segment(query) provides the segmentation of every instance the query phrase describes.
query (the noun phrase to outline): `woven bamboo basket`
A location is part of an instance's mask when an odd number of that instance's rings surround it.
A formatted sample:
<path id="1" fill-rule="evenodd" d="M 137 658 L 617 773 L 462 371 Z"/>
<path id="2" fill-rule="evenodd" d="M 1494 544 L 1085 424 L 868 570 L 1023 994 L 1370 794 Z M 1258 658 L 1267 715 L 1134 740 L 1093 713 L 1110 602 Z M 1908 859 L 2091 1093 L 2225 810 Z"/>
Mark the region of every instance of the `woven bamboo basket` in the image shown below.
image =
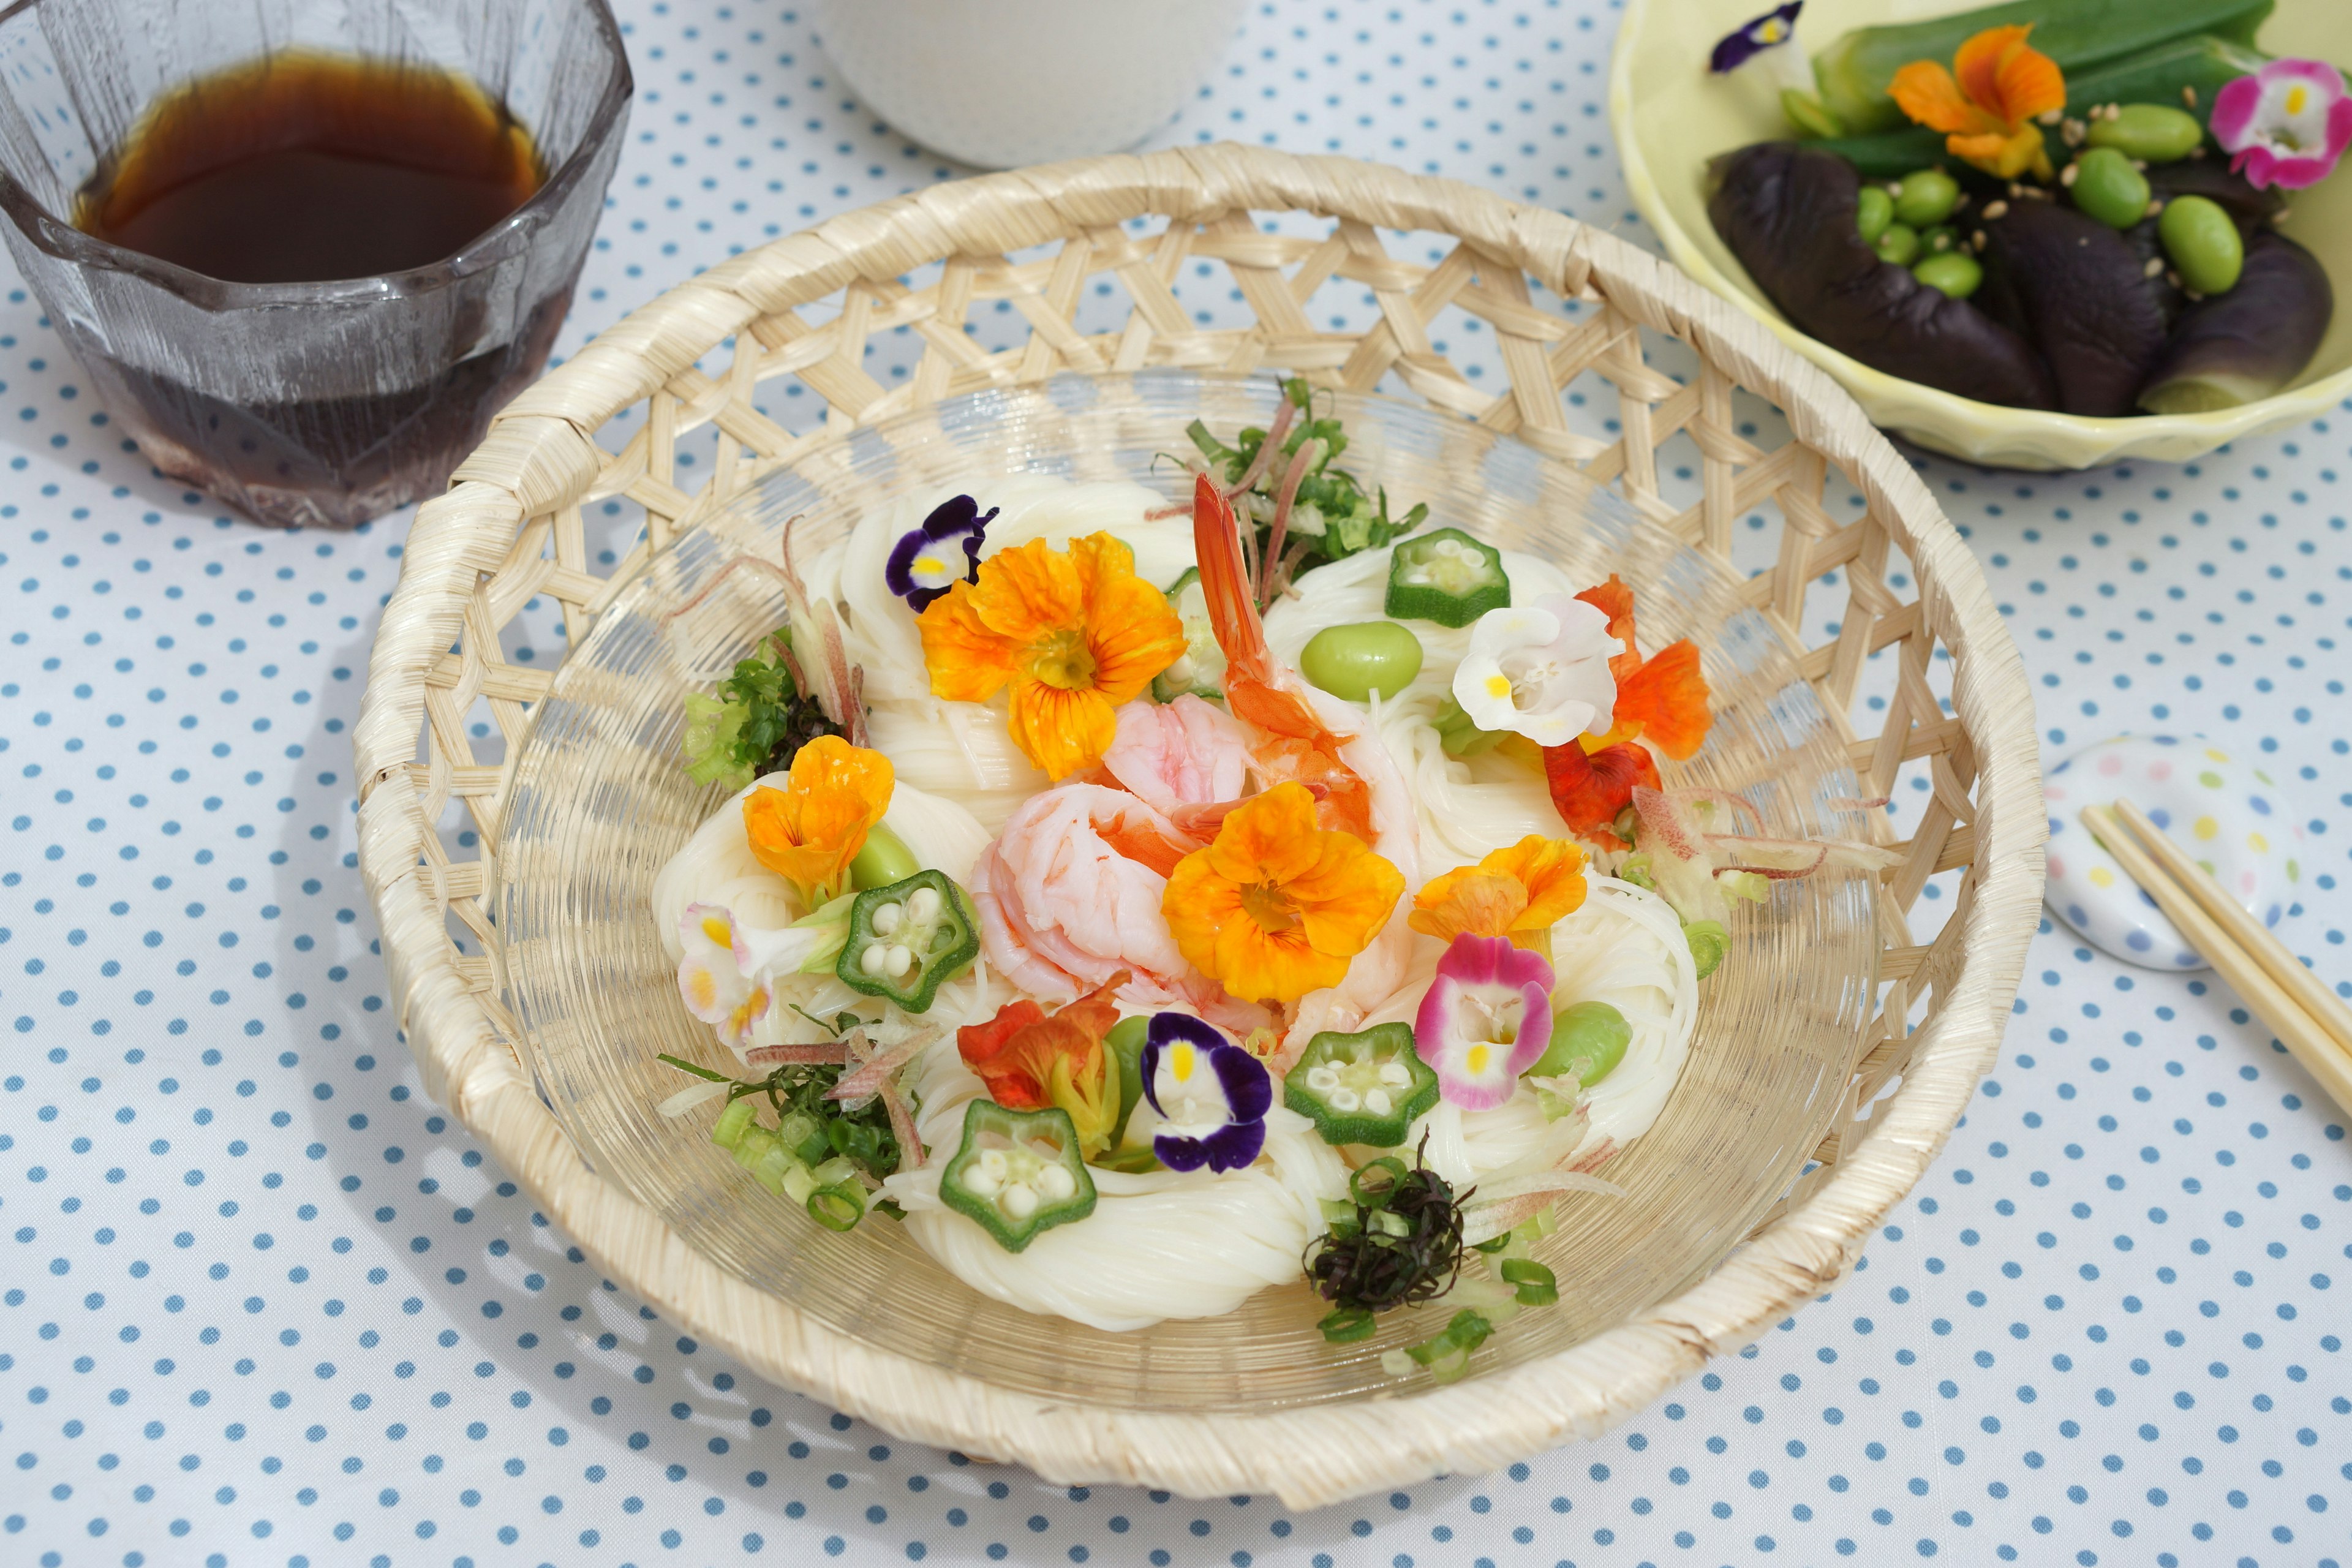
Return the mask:
<path id="1" fill-rule="evenodd" d="M 1737 1350 L 1838 1279 L 1937 1152 L 1996 1056 L 2041 900 L 2044 826 L 2029 685 L 1974 560 L 1916 475 L 1831 380 L 1669 266 L 1595 229 L 1462 185 L 1350 161 L 1221 145 L 1076 162 L 943 185 L 840 216 L 709 269 L 635 313 L 509 405 L 443 495 L 419 511 L 375 646 L 357 737 L 361 857 L 402 1022 L 428 1088 L 611 1279 L 767 1377 L 912 1439 L 1026 1466 L 1055 1482 L 1144 1484 L 1199 1496 L 1268 1490 L 1302 1508 L 1448 1472 L 1482 1472 L 1624 1419 L 1713 1356 Z M 1840 726 L 1865 795 L 1925 778 L 1925 805 L 1879 890 L 1878 1001 L 1830 1136 L 1768 1220 L 1697 1286 L 1510 1376 L 1367 1402 L 1205 1416 L 1041 1399 L 914 1362 L 825 1325 L 719 1267 L 582 1160 L 520 1063 L 490 905 L 512 762 L 552 672 L 502 655 L 500 631 L 536 596 L 557 602 L 574 641 L 656 552 L 768 474 L 884 416 L 989 386 L 1165 365 L 1297 373 L 1349 391 L 1390 385 L 1578 466 L 1681 542 L 1728 562 L 1739 520 L 1774 510 L 1778 551 L 1746 589 Z M 637 543 L 606 576 L 591 569 L 583 507 L 615 497 L 644 509 Z M 1434 344 L 1445 315 L 1491 329 L 1508 386 L 1484 391 Z M 1248 325 L 1201 326 L 1171 286 L 1206 263 L 1246 302 Z M 1335 276 L 1369 289 L 1377 311 L 1366 331 L 1318 330 L 1304 302 Z M 754 406 L 755 388 L 793 377 L 824 409 L 818 427 L 795 437 Z M 921 335 L 920 363 L 888 389 L 861 365 L 871 339 L 903 327 Z M 1617 399 L 1604 438 L 1574 428 L 1565 388 L 1600 379 Z M 1026 336 L 992 353 L 967 329 L 976 308 L 1009 300 Z M 718 458 L 698 491 L 679 484 L 680 437 L 715 424 Z M 1106 282 L 1125 292 L 1124 321 L 1104 332 L 1079 330 L 1081 300 Z M 1826 642 L 1805 641 L 1807 598 L 1842 577 L 1843 614 Z M 1952 893 L 1933 938 L 1914 938 L 1909 917 L 1931 878 Z M 486 708 L 507 760 L 479 762 L 471 721 Z M 616 451 L 596 437 L 636 405 L 645 416 Z M 1417 234 L 1422 262 L 1392 254 L 1381 234 Z M 1829 483 L 1861 499 L 1842 522 Z M 1540 309 L 1529 284 L 1580 309 Z"/>

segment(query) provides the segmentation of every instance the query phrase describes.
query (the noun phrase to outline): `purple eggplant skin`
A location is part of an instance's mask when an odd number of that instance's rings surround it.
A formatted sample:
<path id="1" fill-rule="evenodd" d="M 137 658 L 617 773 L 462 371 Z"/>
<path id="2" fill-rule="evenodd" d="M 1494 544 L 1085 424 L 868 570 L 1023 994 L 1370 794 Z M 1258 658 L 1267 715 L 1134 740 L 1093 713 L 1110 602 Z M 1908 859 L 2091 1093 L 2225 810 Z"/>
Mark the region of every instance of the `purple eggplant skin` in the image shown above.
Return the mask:
<path id="1" fill-rule="evenodd" d="M 2277 186 L 2257 189 L 2242 175 L 2232 172 L 2226 162 L 2215 158 L 2189 159 L 2148 166 L 2145 171 L 2153 199 L 2165 202 L 2184 195 L 2200 195 L 2217 203 L 2243 227 L 2272 222 L 2287 205 L 2284 190 Z"/>
<path id="2" fill-rule="evenodd" d="M 2247 237 L 2244 268 L 2233 289 L 2188 306 L 2137 400 L 2139 407 L 2155 414 L 2201 413 L 2238 406 L 2277 393 L 2305 369 L 2326 332 L 2334 305 L 2327 273 L 2306 249 L 2272 230 L 2257 229 Z"/>
<path id="3" fill-rule="evenodd" d="M 1881 260 L 1860 236 L 1856 216 L 1859 179 L 1853 166 L 1837 155 L 1784 142 L 1767 142 L 1721 155 L 1710 166 L 1709 216 L 1715 228 L 1770 300 L 1801 331 L 1842 353 L 1886 374 L 1982 402 L 2038 410 L 2056 407 L 2056 388 L 2049 370 L 2028 340 L 1963 301 L 1917 281 L 1909 270 Z"/>
<path id="4" fill-rule="evenodd" d="M 2166 347 L 2167 325 L 2156 290 L 2130 241 L 2122 234 L 2073 208 L 2042 199 L 2012 199 L 2005 215 L 1980 223 L 1989 241 L 1983 258 L 1988 270 L 2013 293 L 2056 382 L 2058 407 L 2070 415 L 2118 417 L 2134 413 L 2137 395 Z"/>

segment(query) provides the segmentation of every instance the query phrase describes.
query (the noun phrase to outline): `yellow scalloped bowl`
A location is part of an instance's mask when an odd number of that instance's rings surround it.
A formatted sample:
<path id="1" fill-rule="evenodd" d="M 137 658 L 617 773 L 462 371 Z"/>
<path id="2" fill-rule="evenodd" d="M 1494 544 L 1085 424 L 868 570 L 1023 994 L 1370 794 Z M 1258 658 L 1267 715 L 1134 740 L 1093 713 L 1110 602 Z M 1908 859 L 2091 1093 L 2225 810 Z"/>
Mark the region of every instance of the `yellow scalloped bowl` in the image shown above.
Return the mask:
<path id="1" fill-rule="evenodd" d="M 1881 373 L 1803 334 L 1780 316 L 1716 234 L 1706 214 L 1705 167 L 1719 153 L 1790 132 L 1777 104 L 1778 83 L 1769 64 L 1760 61 L 1726 78 L 1710 78 L 1706 63 L 1712 42 L 1768 7 L 1761 0 L 1630 0 L 1612 58 L 1610 115 L 1632 199 L 1677 265 L 1754 317 L 1845 385 L 1877 426 L 1928 449 L 2000 468 L 2081 470 L 2137 458 L 2186 462 L 2235 439 L 2301 424 L 2352 397 L 2352 167 L 2294 196 L 2287 232 L 2321 259 L 2335 288 L 2338 308 L 2319 350 L 2296 384 L 2269 398 L 2236 409 L 2196 415 L 2096 418 L 2013 409 L 1970 400 Z M 2269 52 L 2352 62 L 2352 0 L 2282 0 L 2258 37 Z M 1799 28 L 1800 40 L 1822 47 L 1853 26 L 1922 18 L 1974 7 L 1971 0 L 1808 0 Z"/>

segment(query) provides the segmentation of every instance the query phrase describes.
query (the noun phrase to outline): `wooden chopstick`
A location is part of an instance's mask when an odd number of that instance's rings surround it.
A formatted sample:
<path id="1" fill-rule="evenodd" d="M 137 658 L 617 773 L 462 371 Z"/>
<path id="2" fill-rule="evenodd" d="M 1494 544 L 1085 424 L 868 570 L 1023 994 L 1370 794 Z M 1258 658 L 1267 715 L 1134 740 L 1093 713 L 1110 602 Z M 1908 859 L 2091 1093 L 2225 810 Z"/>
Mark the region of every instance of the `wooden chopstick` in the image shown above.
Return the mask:
<path id="1" fill-rule="evenodd" d="M 2188 941 L 2205 958 L 2340 1107 L 2352 1113 L 2352 1013 L 2270 931 L 2236 904 L 2214 880 L 2130 802 L 2118 802 L 2115 810 L 2093 805 L 2081 813 L 2082 821 Z"/>

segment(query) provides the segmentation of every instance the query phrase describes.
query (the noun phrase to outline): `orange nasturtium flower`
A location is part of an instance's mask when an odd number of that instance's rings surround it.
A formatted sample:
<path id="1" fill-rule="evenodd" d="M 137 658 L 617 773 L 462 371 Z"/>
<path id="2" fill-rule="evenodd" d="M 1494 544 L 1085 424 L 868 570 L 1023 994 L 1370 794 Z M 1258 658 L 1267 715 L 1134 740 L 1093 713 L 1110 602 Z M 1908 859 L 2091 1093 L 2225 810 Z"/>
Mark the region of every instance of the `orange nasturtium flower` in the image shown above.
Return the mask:
<path id="1" fill-rule="evenodd" d="M 1656 762 L 1636 740 L 1644 740 L 1675 760 L 1687 759 L 1701 748 L 1712 720 L 1696 645 L 1684 638 L 1645 659 L 1636 647 L 1633 592 L 1613 574 L 1607 582 L 1575 595 L 1609 616 L 1608 633 L 1621 640 L 1623 651 L 1611 658 L 1611 671 L 1618 685 L 1611 731 L 1601 736 L 1580 735 L 1569 744 L 1543 749 L 1543 763 L 1549 792 L 1564 822 L 1579 835 L 1606 848 L 1623 847 L 1609 825 L 1629 805 L 1635 785 L 1660 786 Z"/>
<path id="2" fill-rule="evenodd" d="M 949 700 L 984 701 L 1010 685 L 1010 734 L 1034 763 L 1055 781 L 1097 763 L 1116 735 L 1115 709 L 1135 698 L 1185 651 L 1181 623 L 1160 593 L 1135 574 L 1131 548 L 1106 532 L 1075 539 L 1066 552 L 1055 552 L 1040 540 L 1001 551 L 980 564 L 977 583 L 957 583 L 922 613 L 919 625 L 933 694 Z"/>
<path id="3" fill-rule="evenodd" d="M 884 816 L 895 786 L 895 772 L 888 759 L 877 752 L 851 745 L 838 736 L 825 735 L 805 743 L 794 756 L 785 787 L 761 786 L 743 797 L 742 812 L 750 847 L 761 864 L 795 886 L 811 910 L 845 891 L 850 865 L 864 846 L 870 828 Z"/>
<path id="4" fill-rule="evenodd" d="M 1029 1110 L 1057 1105 L 1070 1115 L 1085 1158 L 1107 1149 L 1122 1097 L 1117 1055 L 1104 1048 L 1104 1038 L 1118 1019 L 1113 993 L 1130 979 L 1129 971 L 1120 970 L 1101 985 L 1048 1016 L 1035 1001 L 1023 997 L 1006 1005 L 989 1021 L 958 1029 L 958 1047 L 964 1063 L 981 1079 L 992 1100 L 1009 1109 Z"/>
<path id="5" fill-rule="evenodd" d="M 1411 929 L 1448 942 L 1464 933 L 1488 938 L 1507 937 L 1515 946 L 1549 956 L 1551 927 L 1583 904 L 1588 890 L 1581 871 L 1586 858 L 1583 849 L 1570 841 L 1528 835 L 1516 845 L 1488 853 L 1476 866 L 1461 868 L 1432 879 L 1417 894 L 1407 921 Z"/>
<path id="6" fill-rule="evenodd" d="M 1618 687 L 1612 730 L 1604 735 L 1578 737 L 1588 755 L 1636 738 L 1645 739 L 1675 760 L 1685 760 L 1700 750 L 1712 720 L 1697 647 L 1685 637 L 1645 658 L 1636 649 L 1633 591 L 1613 573 L 1607 582 L 1575 595 L 1609 615 L 1608 633 L 1621 639 L 1624 651 L 1611 658 L 1611 669 Z"/>
<path id="7" fill-rule="evenodd" d="M 1912 121 L 1948 134 L 1947 148 L 1952 154 L 1997 177 L 2012 181 L 2028 171 L 2047 181 L 2053 173 L 2038 117 L 2063 110 L 2067 98 L 2062 73 L 2055 61 L 2027 45 L 2031 25 L 1991 27 L 1974 36 L 1958 49 L 1951 70 L 1933 60 L 1914 61 L 1898 69 L 1889 86 L 1890 96 Z"/>
<path id="8" fill-rule="evenodd" d="M 1169 879 L 1161 908 L 1182 956 L 1240 1000 L 1283 1004 L 1339 983 L 1353 959 L 1381 931 L 1404 889 L 1401 871 L 1352 834 L 1318 827 L 1315 796 L 1302 784 L 1286 782 L 1252 798 L 1226 816 L 1213 844 L 1184 857 Z"/>

